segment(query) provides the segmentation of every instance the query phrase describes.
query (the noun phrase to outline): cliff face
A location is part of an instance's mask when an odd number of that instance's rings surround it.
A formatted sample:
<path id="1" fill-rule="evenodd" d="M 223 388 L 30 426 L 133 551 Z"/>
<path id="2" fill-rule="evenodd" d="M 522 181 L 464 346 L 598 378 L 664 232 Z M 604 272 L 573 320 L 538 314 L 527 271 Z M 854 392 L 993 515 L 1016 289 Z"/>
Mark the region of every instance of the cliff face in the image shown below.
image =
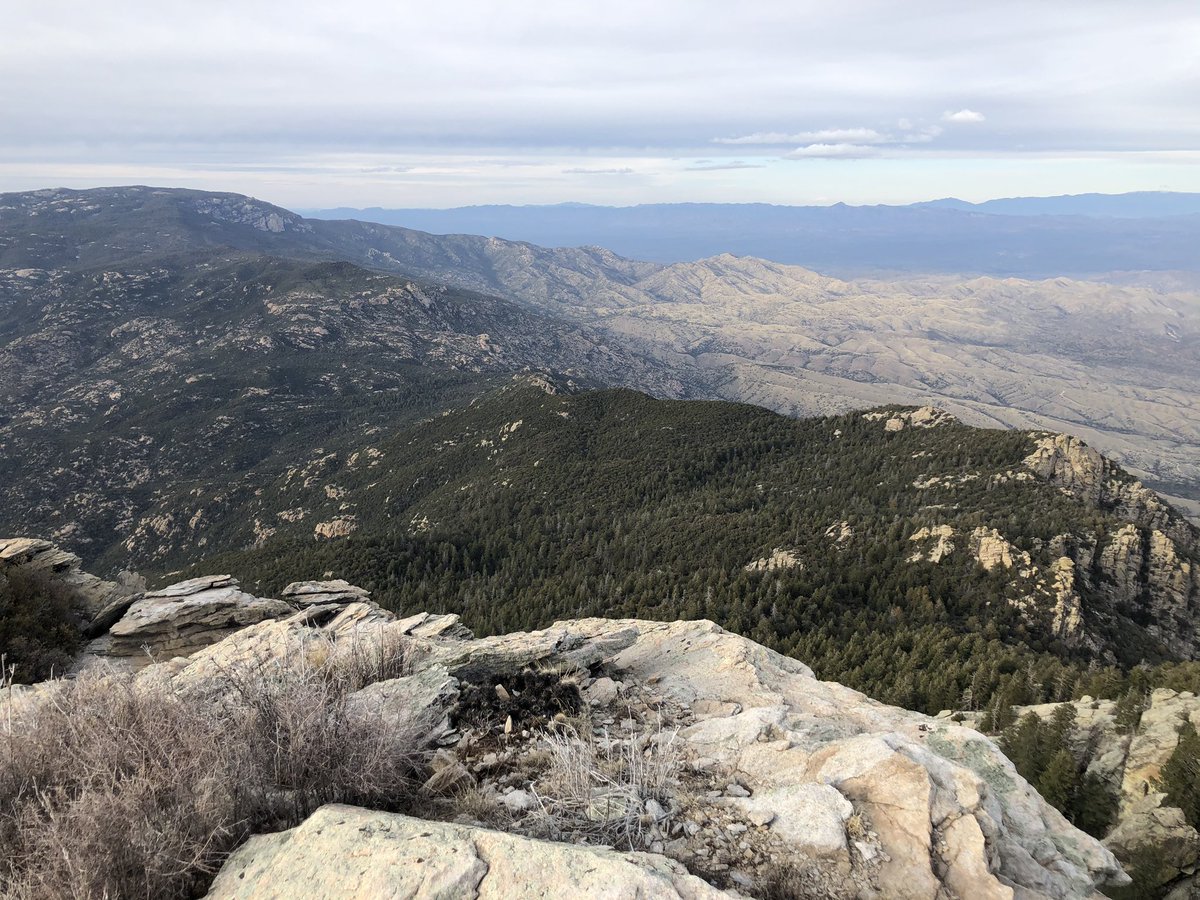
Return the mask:
<path id="1" fill-rule="evenodd" d="M 400 653 L 408 662 L 403 675 L 368 684 L 347 698 L 348 710 L 398 733 L 414 733 L 414 751 L 426 754 L 426 813 L 454 825 L 331 806 L 291 833 L 254 838 L 232 857 L 213 887 L 212 897 L 276 896 L 289 883 L 328 898 L 391 894 L 414 884 L 476 891 L 476 896 L 512 896 L 518 882 L 531 893 L 562 896 L 603 888 L 612 896 L 709 897 L 735 890 L 760 894 L 783 879 L 803 896 L 939 898 L 1088 898 L 1097 885 L 1125 879 L 1110 851 L 1074 828 L 1024 781 L 988 738 L 954 724 L 878 703 L 840 685 L 816 680 L 808 667 L 704 621 L 666 623 L 597 619 L 565 621 L 544 630 L 473 640 L 452 615 L 394 618 L 345 581 L 292 584 L 281 601 L 253 598 L 228 582 L 167 588 L 137 602 L 109 630 L 114 638 L 151 623 L 146 635 L 163 637 L 157 659 L 136 674 L 135 691 L 163 693 L 200 704 L 236 702 L 251 675 L 284 666 L 324 668 L 343 658 L 374 659 Z M 219 591 L 228 622 L 243 614 L 259 619 L 181 657 L 170 630 L 195 640 L 196 596 Z M 49 683 L 17 694 L 11 728 L 33 727 L 40 699 L 56 690 Z M 596 849 L 618 837 L 631 853 Z"/>
<path id="2" fill-rule="evenodd" d="M 1135 859 L 1140 851 L 1152 846 L 1162 854 L 1161 890 L 1172 897 L 1191 898 L 1200 887 L 1200 832 L 1186 822 L 1183 812 L 1172 805 L 1170 798 L 1160 789 L 1159 779 L 1165 766 L 1175 750 L 1185 721 L 1200 729 L 1200 698 L 1190 691 L 1153 690 L 1136 725 L 1125 731 L 1117 723 L 1117 704 L 1111 700 L 1095 700 L 1089 697 L 1067 704 L 1045 704 L 1014 709 L 1019 717 L 1031 713 L 1048 722 L 1063 705 L 1073 708 L 1075 725 L 1070 747 L 1077 760 L 1086 763 L 1086 772 L 1098 778 L 1117 802 L 1117 815 L 1103 841 L 1123 861 Z M 963 724 L 974 725 L 977 717 L 967 714 Z"/>
<path id="3" fill-rule="evenodd" d="M 1100 511 L 1113 514 L 1125 523 L 1105 533 L 1095 532 L 1055 539 L 1054 551 L 1062 554 L 1056 575 L 1067 608 L 1076 585 L 1086 590 L 1091 598 L 1090 611 L 1102 617 L 1123 616 L 1140 624 L 1174 654 L 1193 660 L 1200 654 L 1200 635 L 1196 632 L 1200 614 L 1200 580 L 1196 561 L 1200 558 L 1200 538 L 1196 529 L 1154 493 L 1123 472 L 1120 467 L 1077 438 L 1063 434 L 1038 436 L 1034 452 L 1024 462 L 1035 474 Z M 1063 621 L 1062 635 L 1079 643 L 1086 639 L 1082 618 L 1071 622 L 1069 613 Z"/>

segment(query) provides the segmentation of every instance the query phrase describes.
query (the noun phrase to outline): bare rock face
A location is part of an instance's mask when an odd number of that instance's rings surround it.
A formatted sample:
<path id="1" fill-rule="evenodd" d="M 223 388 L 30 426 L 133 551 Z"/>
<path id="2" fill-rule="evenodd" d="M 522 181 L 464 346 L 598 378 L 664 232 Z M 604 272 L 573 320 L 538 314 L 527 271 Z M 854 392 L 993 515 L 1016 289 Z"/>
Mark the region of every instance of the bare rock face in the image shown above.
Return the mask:
<path id="1" fill-rule="evenodd" d="M 888 432 L 894 432 L 903 430 L 907 427 L 922 428 L 936 427 L 956 423 L 958 420 L 948 412 L 931 406 L 923 406 L 912 410 L 901 410 L 890 412 L 875 411 L 864 414 L 863 418 L 869 421 L 885 420 L 884 429 Z"/>
<path id="2" fill-rule="evenodd" d="M 1194 533 L 1177 513 L 1156 494 L 1122 473 L 1118 465 L 1078 438 L 1067 434 L 1044 434 L 1037 439 L 1034 452 L 1024 460 L 1024 464 L 1039 477 L 1052 483 L 1100 508 L 1113 510 L 1123 517 L 1143 528 L 1162 530 L 1176 540 L 1194 540 Z"/>
<path id="3" fill-rule="evenodd" d="M 803 569 L 803 563 L 795 551 L 784 548 L 774 548 L 770 555 L 750 562 L 743 569 L 749 572 L 769 572 L 784 569 L 799 568 Z"/>
<path id="4" fill-rule="evenodd" d="M 911 536 L 910 540 L 921 545 L 928 545 L 927 550 L 923 547 L 915 551 L 909 559 L 910 562 L 918 563 L 925 560 L 935 564 L 940 562 L 954 552 L 955 546 L 952 540 L 954 536 L 954 529 L 948 525 L 938 525 L 931 527 L 924 527 L 920 529 Z"/>
<path id="5" fill-rule="evenodd" d="M 346 616 L 357 604 L 308 606 L 287 617 L 253 623 L 190 656 L 143 669 L 137 681 L 144 688 L 216 696 L 236 673 L 281 661 L 321 667 L 341 653 L 403 653 L 411 671 L 364 687 L 349 698 L 351 708 L 394 729 L 419 732 L 422 747 L 440 746 L 441 769 L 467 777 L 481 768 L 469 755 L 476 741 L 459 718 L 470 691 L 515 702 L 512 678 L 523 672 L 576 672 L 584 685 L 620 682 L 620 692 L 587 691 L 589 715 L 601 722 L 640 703 L 667 729 L 687 771 L 701 772 L 717 790 L 696 794 L 698 822 L 718 821 L 721 840 L 820 868 L 848 898 L 866 884 L 890 897 L 941 900 L 945 897 L 1089 898 L 1100 884 L 1125 880 L 1115 857 L 1099 842 L 1076 830 L 1023 780 L 991 741 L 968 728 L 877 703 L 843 686 L 818 681 L 806 666 L 704 621 L 664 623 L 594 619 L 558 623 L 542 631 L 463 640 L 456 617 L 419 615 L 358 628 Z M 706 831 L 675 820 L 671 841 L 646 845 L 675 859 L 534 842 L 514 835 L 328 807 L 291 833 L 255 838 L 232 858 L 213 887 L 212 897 L 328 896 L 454 896 L 528 896 L 531 884 L 548 896 L 720 896 L 718 891 L 686 874 L 681 863 L 704 863 Z M 514 832 L 523 816 L 536 816 L 538 787 L 527 776 L 508 783 Z M 522 740 L 536 757 L 541 737 L 500 717 L 493 725 L 510 757 Z M 647 801 L 647 815 L 656 820 L 675 813 Z M 198 585 L 201 590 L 231 590 L 231 586 Z"/>
<path id="6" fill-rule="evenodd" d="M 1113 511 L 1127 522 L 1114 532 L 1062 550 L 1074 565 L 1071 571 L 1060 561 L 1054 574 L 1060 632 L 1070 631 L 1070 620 L 1084 621 L 1083 609 L 1073 612 L 1075 585 L 1086 586 L 1090 594 L 1102 597 L 1102 606 L 1091 611 L 1105 617 L 1129 608 L 1143 612 L 1147 631 L 1171 652 L 1187 659 L 1200 658 L 1200 633 L 1197 629 L 1200 607 L 1200 533 L 1154 493 L 1122 473 L 1116 465 L 1084 442 L 1066 434 L 1038 436 L 1035 450 L 1023 463 L 1037 475 L 1098 508 Z M 1075 628 L 1076 640 L 1082 628 Z"/>
<path id="7" fill-rule="evenodd" d="M 403 897 L 423 900 L 468 897 L 480 900 L 532 897 L 644 898 L 648 900 L 702 900 L 728 896 L 662 856 L 552 843 L 483 829 L 333 805 L 321 808 L 299 827 L 280 834 L 255 836 L 228 860 L 207 895 L 212 900 L 260 900 L 308 896 L 328 898 Z"/>
<path id="8" fill-rule="evenodd" d="M 885 706 L 841 685 L 818 681 L 808 667 L 706 621 L 666 623 L 597 619 L 560 622 L 545 630 L 474 639 L 453 615 L 416 614 L 399 620 L 370 601 L 365 592 L 342 581 L 294 583 L 284 593 L 291 602 L 251 597 L 230 576 L 207 576 L 145 594 L 92 646 L 92 654 L 139 670 L 136 687 L 214 701 L 234 690 L 239 676 L 281 664 L 307 667 L 397 661 L 396 677 L 373 675 L 347 698 L 350 711 L 395 733 L 415 735 L 414 751 L 438 749 L 438 771 L 468 781 L 489 765 L 469 756 L 485 727 L 513 762 L 503 801 L 516 831 L 541 808 L 532 759 L 545 753 L 538 730 L 498 713 L 480 727 L 480 696 L 515 705 L 533 703 L 547 673 L 573 673 L 578 708 L 606 729 L 619 715 L 641 749 L 654 737 L 637 729 L 669 730 L 682 767 L 695 774 L 687 793 L 661 802 L 639 796 L 597 797 L 587 814 L 605 815 L 636 802 L 663 835 L 644 844 L 652 853 L 621 853 L 341 807 L 326 807 L 291 832 L 254 838 L 231 858 L 213 886 L 211 897 L 360 896 L 624 896 L 706 898 L 724 894 L 687 871 L 706 872 L 712 845 L 741 859 L 802 860 L 841 898 L 867 892 L 911 900 L 976 897 L 1006 900 L 1089 898 L 1099 886 L 1126 880 L 1113 854 L 1050 808 L 987 737 L 948 721 Z M 766 862 L 729 875 L 729 885 L 764 885 Z M 692 803 L 693 820 L 678 819 L 682 803 Z"/>
<path id="9" fill-rule="evenodd" d="M 428 659 L 467 679 L 535 662 L 605 670 L 630 686 L 647 686 L 654 708 L 696 710 L 679 734 L 685 753 L 705 768 L 738 775 L 731 801 L 801 859 L 832 859 L 846 871 L 869 864 L 891 897 L 939 898 L 948 890 L 965 897 L 1085 897 L 1106 880 L 1123 880 L 1117 860 L 1095 840 L 1074 829 L 1024 782 L 991 741 L 968 729 L 876 703 L 840 685 L 818 682 L 807 667 L 706 622 L 656 623 L 591 619 L 560 623 L 545 631 L 431 645 Z M 877 844 L 852 851 L 847 819 L 853 814 L 870 823 Z"/>
<path id="10" fill-rule="evenodd" d="M 1182 811 L 1170 805 L 1169 798 L 1157 788 L 1161 771 L 1175 749 L 1185 719 L 1200 729 L 1200 697 L 1188 692 L 1160 689 L 1153 691 L 1136 727 L 1128 735 L 1117 729 L 1115 701 L 1086 698 L 1066 704 L 1054 703 L 1015 708 L 1019 717 L 1031 712 L 1047 722 L 1063 704 L 1075 708 L 1075 730 L 1071 750 L 1078 759 L 1088 758 L 1087 773 L 1098 777 L 1119 801 L 1117 820 L 1102 842 L 1121 859 L 1132 859 L 1140 848 L 1151 845 L 1163 852 L 1164 884 L 1185 886 L 1200 867 L 1200 834 L 1186 822 Z M 966 724 L 979 714 L 966 714 Z"/>
<path id="11" fill-rule="evenodd" d="M 1032 564 L 1029 554 L 1016 548 L 1005 539 L 996 529 L 980 526 L 971 534 L 971 542 L 976 558 L 986 571 L 991 571 L 998 567 L 1009 569 L 1017 568 L 1028 570 Z"/>

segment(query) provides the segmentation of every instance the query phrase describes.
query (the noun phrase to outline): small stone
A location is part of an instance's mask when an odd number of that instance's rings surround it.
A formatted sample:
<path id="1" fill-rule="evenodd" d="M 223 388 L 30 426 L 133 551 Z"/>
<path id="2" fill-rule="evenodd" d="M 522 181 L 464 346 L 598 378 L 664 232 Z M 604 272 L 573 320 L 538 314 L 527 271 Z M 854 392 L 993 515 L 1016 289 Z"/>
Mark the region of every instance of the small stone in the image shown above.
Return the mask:
<path id="1" fill-rule="evenodd" d="M 766 809 L 753 809 L 748 812 L 747 817 L 751 824 L 761 827 L 769 825 L 775 819 L 776 815 L 774 811 Z"/>
<path id="2" fill-rule="evenodd" d="M 510 700 L 511 696 L 502 684 L 496 684 L 494 688 L 496 694 L 499 699 L 506 702 Z"/>
<path id="3" fill-rule="evenodd" d="M 646 813 L 656 822 L 662 821 L 668 817 L 668 812 L 660 803 L 653 799 L 649 799 L 644 802 Z"/>
<path id="4" fill-rule="evenodd" d="M 595 680 L 585 691 L 585 695 L 590 705 L 597 706 L 606 706 L 614 702 L 619 695 L 622 684 L 607 677 L 602 677 Z"/>
<path id="5" fill-rule="evenodd" d="M 744 824 L 735 822 L 726 826 L 726 831 L 731 834 L 741 834 L 746 832 L 749 828 Z"/>
<path id="6" fill-rule="evenodd" d="M 701 827 L 697 822 L 687 821 L 683 827 L 688 836 L 694 836 L 700 832 Z"/>
<path id="7" fill-rule="evenodd" d="M 725 796 L 745 798 L 751 796 L 751 792 L 739 783 L 733 782 L 726 786 L 725 791 Z"/>
<path id="8" fill-rule="evenodd" d="M 500 798 L 500 802 L 508 809 L 513 812 L 519 813 L 528 811 L 536 806 L 537 802 L 535 798 L 532 794 L 524 790 L 518 789 L 510 792 L 504 795 Z"/>

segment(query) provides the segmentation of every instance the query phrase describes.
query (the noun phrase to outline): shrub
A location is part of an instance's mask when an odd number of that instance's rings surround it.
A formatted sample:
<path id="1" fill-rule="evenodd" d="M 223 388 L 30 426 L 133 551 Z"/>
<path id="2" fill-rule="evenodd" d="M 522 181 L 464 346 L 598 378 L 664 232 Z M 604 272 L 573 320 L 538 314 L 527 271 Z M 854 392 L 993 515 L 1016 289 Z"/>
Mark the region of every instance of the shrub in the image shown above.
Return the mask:
<path id="1" fill-rule="evenodd" d="M 10 677 L 19 683 L 33 683 L 66 671 L 78 650 L 81 639 L 79 614 L 75 607 L 75 598 L 70 588 L 46 572 L 22 567 L 9 567 L 0 577 L 0 653 Z"/>
<path id="2" fill-rule="evenodd" d="M 349 714 L 347 700 L 368 668 L 282 665 L 238 675 L 225 702 L 219 703 L 139 687 L 131 675 L 90 675 L 49 685 L 49 699 L 8 726 L 0 718 L 0 752 L 7 757 L 0 771 L 0 895 L 30 900 L 57 898 L 182 898 L 199 896 L 227 853 L 251 833 L 292 827 L 325 802 L 344 802 L 388 810 L 406 809 L 421 763 L 412 734 L 395 734 L 361 713 Z"/>
<path id="3" fill-rule="evenodd" d="M 1178 743 L 1161 772 L 1159 786 L 1167 795 L 1169 804 L 1181 808 L 1189 825 L 1200 829 L 1200 736 L 1190 721 L 1185 721 L 1179 733 Z"/>

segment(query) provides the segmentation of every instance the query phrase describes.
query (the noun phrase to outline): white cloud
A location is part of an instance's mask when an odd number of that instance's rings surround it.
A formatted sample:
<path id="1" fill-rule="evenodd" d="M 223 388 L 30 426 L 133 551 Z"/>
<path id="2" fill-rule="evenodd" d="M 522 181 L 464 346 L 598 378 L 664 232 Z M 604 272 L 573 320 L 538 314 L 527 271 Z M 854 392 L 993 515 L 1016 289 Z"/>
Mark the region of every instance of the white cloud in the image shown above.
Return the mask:
<path id="1" fill-rule="evenodd" d="M 740 160 L 735 160 L 722 163 L 709 160 L 698 161 L 694 164 L 685 168 L 685 171 L 697 172 L 706 171 L 715 171 L 745 169 L 764 168 L 764 165 L 760 163 L 751 163 Z"/>
<path id="2" fill-rule="evenodd" d="M 966 108 L 955 111 L 945 111 L 942 116 L 942 121 L 958 124 L 971 123 L 982 123 L 986 118 L 982 113 Z"/>
<path id="3" fill-rule="evenodd" d="M 882 143 L 891 141 L 890 137 L 870 128 L 830 128 L 818 130 L 793 133 L 773 132 L 759 132 L 732 138 L 715 138 L 712 143 L 735 145 L 782 145 L 802 143 Z"/>
<path id="4" fill-rule="evenodd" d="M 944 131 L 943 127 L 936 125 L 931 125 L 916 131 L 910 131 L 901 138 L 901 143 L 912 144 L 918 144 L 929 143 L 941 135 Z"/>
<path id="5" fill-rule="evenodd" d="M 600 175 L 627 175 L 634 174 L 634 169 L 629 167 L 609 168 L 587 168 L 575 167 L 561 170 L 563 174 Z"/>
<path id="6" fill-rule="evenodd" d="M 866 145 L 847 143 L 814 143 L 796 149 L 784 155 L 785 159 L 804 159 L 815 158 L 838 159 L 863 159 L 879 155 L 879 150 L 875 147 Z"/>

